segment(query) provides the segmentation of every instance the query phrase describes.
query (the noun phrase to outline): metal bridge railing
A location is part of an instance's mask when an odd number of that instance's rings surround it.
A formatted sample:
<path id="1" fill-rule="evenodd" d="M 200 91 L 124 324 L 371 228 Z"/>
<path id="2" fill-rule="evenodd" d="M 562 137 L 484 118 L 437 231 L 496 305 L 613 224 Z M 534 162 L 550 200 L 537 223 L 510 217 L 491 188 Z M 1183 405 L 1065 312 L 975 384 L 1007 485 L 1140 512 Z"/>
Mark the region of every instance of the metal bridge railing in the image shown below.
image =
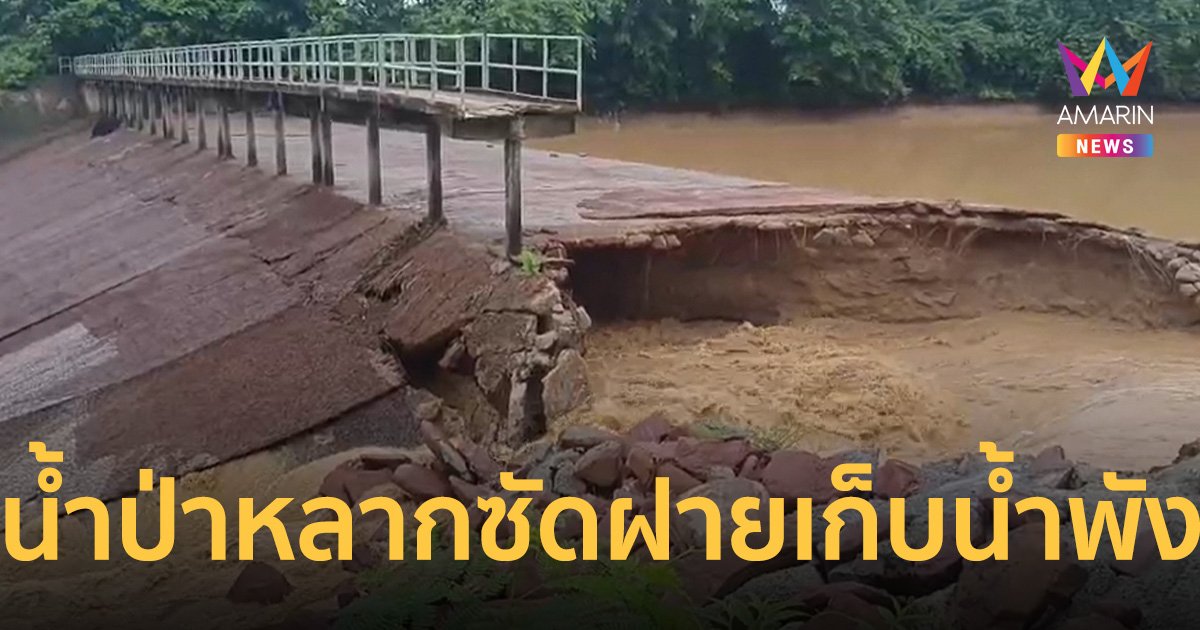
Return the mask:
<path id="1" fill-rule="evenodd" d="M 60 63 L 60 69 L 66 68 L 83 77 L 206 83 L 242 83 L 260 86 L 367 87 L 398 92 L 427 91 L 435 98 L 440 94 L 465 99 L 467 92 L 488 92 L 574 104 L 582 109 L 582 38 L 574 36 L 522 34 L 370 34 L 223 43 L 82 55 Z"/>

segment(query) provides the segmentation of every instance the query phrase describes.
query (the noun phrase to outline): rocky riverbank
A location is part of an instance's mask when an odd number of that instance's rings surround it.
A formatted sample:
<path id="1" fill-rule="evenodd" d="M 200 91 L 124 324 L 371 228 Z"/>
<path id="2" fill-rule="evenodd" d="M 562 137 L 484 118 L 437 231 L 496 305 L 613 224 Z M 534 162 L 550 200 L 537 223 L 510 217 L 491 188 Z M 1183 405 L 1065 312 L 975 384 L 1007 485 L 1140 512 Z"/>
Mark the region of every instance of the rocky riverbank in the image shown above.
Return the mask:
<path id="1" fill-rule="evenodd" d="M 1129 495 L 1105 490 L 1100 469 L 1072 460 L 1057 446 L 1006 465 L 1016 480 L 1007 497 L 1045 496 L 1058 506 L 1062 519 L 1063 560 L 1044 560 L 1045 523 L 1043 519 L 1009 513 L 1009 560 L 965 563 L 957 551 L 953 518 L 947 513 L 942 551 L 928 562 L 910 563 L 891 553 L 889 499 L 906 498 L 910 506 L 925 506 L 929 498 L 970 498 L 972 505 L 972 544 L 982 548 L 992 537 L 994 491 L 989 490 L 988 475 L 995 466 L 976 453 L 919 466 L 892 459 L 880 461 L 878 452 L 854 451 L 827 457 L 794 450 L 765 451 L 743 438 L 713 439 L 652 416 L 622 435 L 587 427 L 571 427 L 556 438 L 534 442 L 499 462 L 469 440 L 448 437 L 432 422 L 421 426 L 425 449 L 390 458 L 362 457 L 349 459 L 326 476 L 319 492 L 355 503 L 378 494 L 395 497 L 409 508 L 431 496 L 451 495 L 471 506 L 472 526 L 479 527 L 485 514 L 474 507 L 477 498 L 503 493 L 495 481 L 501 469 L 544 481 L 545 490 L 534 499 L 540 508 L 559 496 L 581 496 L 598 510 L 602 539 L 607 537 L 610 501 L 629 496 L 640 515 L 655 512 L 650 490 L 654 477 L 671 479 L 672 503 L 695 495 L 710 498 L 722 509 L 725 550 L 733 527 L 728 515 L 733 501 L 742 496 L 815 499 L 814 537 L 818 561 L 795 561 L 793 529 L 789 522 L 784 550 L 769 562 L 746 562 L 726 553 L 722 561 L 704 561 L 705 520 L 696 514 L 672 516 L 670 563 L 649 562 L 644 547 L 634 554 L 643 567 L 662 567 L 678 579 L 679 592 L 663 591 L 664 600 L 696 611 L 695 621 L 714 627 L 758 627 L 851 628 L 1179 628 L 1200 611 L 1187 578 L 1200 569 L 1196 560 L 1160 561 L 1146 518 L 1138 530 L 1134 559 L 1118 562 L 1104 543 L 1095 561 L 1076 562 L 1075 541 L 1067 500 L 1079 496 L 1091 509 L 1099 500 L 1117 500 L 1120 511 Z M 385 522 L 358 525 L 355 561 L 343 563 L 349 579 L 335 596 L 344 608 L 335 618 L 350 626 L 387 604 L 388 582 L 378 576 L 390 575 L 419 591 L 422 587 L 405 579 L 423 563 L 387 563 Z M 872 502 L 880 516 L 878 560 L 863 560 L 863 523 L 851 520 L 840 536 L 841 560 L 824 560 L 822 506 L 839 496 L 828 480 L 833 467 L 850 461 L 875 464 L 874 490 L 858 494 Z M 573 595 L 535 562 L 484 563 L 481 570 L 496 576 L 496 588 L 479 599 L 481 619 Z M 1184 445 L 1176 462 L 1149 473 L 1149 497 L 1184 496 L 1196 501 L 1200 447 Z M 928 511 L 908 508 L 904 520 L 910 546 L 918 547 L 927 539 Z M 455 586 L 439 585 L 444 591 L 425 603 L 440 615 L 455 615 Z M 721 625 L 713 621 L 741 606 L 764 625 Z M 563 518 L 558 529 L 561 539 L 578 539 L 581 522 Z M 1182 539 L 1182 520 L 1168 517 L 1174 541 Z M 590 563 L 580 563 L 568 570 L 588 575 Z M 411 612 L 395 602 L 395 614 Z"/>

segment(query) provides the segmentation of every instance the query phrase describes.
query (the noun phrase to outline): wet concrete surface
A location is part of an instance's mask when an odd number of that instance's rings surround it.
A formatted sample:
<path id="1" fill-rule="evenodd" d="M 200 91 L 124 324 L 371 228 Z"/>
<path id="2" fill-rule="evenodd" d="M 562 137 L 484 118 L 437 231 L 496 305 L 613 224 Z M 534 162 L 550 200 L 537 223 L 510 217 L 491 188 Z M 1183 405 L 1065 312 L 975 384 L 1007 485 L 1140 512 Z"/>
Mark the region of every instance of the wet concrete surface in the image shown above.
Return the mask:
<path id="1" fill-rule="evenodd" d="M 335 124 L 336 187 L 332 191 L 309 186 L 308 120 L 287 120 L 289 177 L 274 177 L 272 124 L 259 120 L 259 168 L 246 168 L 242 117 L 233 115 L 235 160 L 222 162 L 214 156 L 216 119 L 208 120 L 210 151 L 196 152 L 194 118 L 190 146 L 125 129 L 95 140 L 82 133 L 58 138 L 0 167 L 0 412 L 1 449 L 10 464 L 0 471 L 0 481 L 29 497 L 34 491 L 35 467 L 26 442 L 43 439 L 68 452 L 66 490 L 112 496 L 129 491 L 139 465 L 180 473 L 209 466 L 297 436 L 394 391 L 403 381 L 402 369 L 388 363 L 377 339 L 336 308 L 382 249 L 419 220 L 425 208 L 424 135 L 383 130 L 385 208 L 366 207 L 365 137 L 361 126 Z M 525 151 L 525 221 L 531 235 L 585 224 L 590 200 L 605 199 L 594 212 L 663 189 L 692 191 L 684 205 L 763 187 L 749 180 L 529 150 Z M 471 241 L 492 241 L 503 235 L 502 148 L 489 143 L 445 140 L 446 213 L 452 229 Z"/>
<path id="2" fill-rule="evenodd" d="M 125 130 L 96 140 L 80 135 L 61 138 L 0 167 L 0 352 L 0 431 L 8 466 L 0 475 L 7 489 L 33 486 L 27 441 L 44 440 L 68 452 L 68 468 L 88 472 L 76 487 L 110 495 L 123 489 L 138 466 L 155 463 L 172 472 L 198 468 L 260 448 L 317 425 L 395 388 L 401 375 L 380 368 L 376 341 L 340 321 L 330 307 L 351 289 L 369 259 L 413 222 L 403 213 L 366 208 L 350 200 L 218 160 L 212 155 Z"/>

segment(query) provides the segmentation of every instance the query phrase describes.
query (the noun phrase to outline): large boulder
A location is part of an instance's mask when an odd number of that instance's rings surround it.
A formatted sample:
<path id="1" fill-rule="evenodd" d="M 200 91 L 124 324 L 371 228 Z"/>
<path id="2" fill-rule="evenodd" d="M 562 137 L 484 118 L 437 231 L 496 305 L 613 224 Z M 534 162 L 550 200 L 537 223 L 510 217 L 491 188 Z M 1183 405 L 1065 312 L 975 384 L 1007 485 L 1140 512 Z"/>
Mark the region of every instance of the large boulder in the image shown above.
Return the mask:
<path id="1" fill-rule="evenodd" d="M 1018 629 L 1027 627 L 1050 609 L 1065 609 L 1072 598 L 1085 584 L 1088 573 L 1082 566 L 1068 559 L 1045 560 L 1045 530 L 1043 524 L 1031 523 L 1010 532 L 1009 560 L 965 563 L 951 608 L 958 626 L 982 630 Z"/>

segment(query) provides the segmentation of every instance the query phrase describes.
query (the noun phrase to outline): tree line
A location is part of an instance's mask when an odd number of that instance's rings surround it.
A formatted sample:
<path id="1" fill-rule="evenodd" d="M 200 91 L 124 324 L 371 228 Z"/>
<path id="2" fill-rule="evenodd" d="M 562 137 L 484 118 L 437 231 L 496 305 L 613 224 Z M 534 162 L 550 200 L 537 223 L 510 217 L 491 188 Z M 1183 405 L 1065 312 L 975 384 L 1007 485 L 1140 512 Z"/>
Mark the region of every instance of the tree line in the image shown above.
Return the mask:
<path id="1" fill-rule="evenodd" d="M 543 32 L 585 36 L 585 99 L 593 110 L 755 107 L 809 107 L 875 105 L 915 100 L 946 101 L 1061 99 L 1068 93 L 1056 42 L 1061 41 L 1086 60 L 1105 35 L 1124 60 L 1150 41 L 1155 41 L 1141 95 L 1154 99 L 1186 101 L 1200 99 L 1200 3 L 1190 0 L 707 0 L 0 0 L 0 87 L 19 87 L 56 68 L 57 56 L 125 49 L 249 39 L 360 32 Z"/>

